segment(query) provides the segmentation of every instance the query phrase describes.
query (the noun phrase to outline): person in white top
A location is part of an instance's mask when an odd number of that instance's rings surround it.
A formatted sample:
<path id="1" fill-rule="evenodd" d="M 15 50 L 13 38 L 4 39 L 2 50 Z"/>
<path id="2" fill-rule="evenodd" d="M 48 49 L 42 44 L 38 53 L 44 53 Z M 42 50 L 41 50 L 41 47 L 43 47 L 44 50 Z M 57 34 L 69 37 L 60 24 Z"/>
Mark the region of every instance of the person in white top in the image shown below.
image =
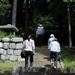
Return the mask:
<path id="1" fill-rule="evenodd" d="M 58 55 L 60 51 L 60 45 L 57 40 L 56 38 L 50 43 L 49 47 L 50 51 L 50 60 L 52 65 L 53 63 L 53 59 L 54 61 L 54 68 L 57 68 L 57 62 L 58 58 L 57 60 L 58 56 Z"/>
<path id="2" fill-rule="evenodd" d="M 54 34 L 50 34 L 50 38 L 48 40 L 48 48 L 49 50 L 49 46 L 52 41 L 55 37 L 54 38 Z"/>
<path id="3" fill-rule="evenodd" d="M 35 53 L 35 44 L 33 39 L 32 41 L 32 36 L 30 35 L 29 34 L 28 39 L 25 40 L 23 44 L 23 48 L 25 51 L 25 56 L 26 54 L 25 61 L 25 68 L 28 67 L 28 56 L 30 56 L 30 67 L 34 66 L 33 65 L 33 56 Z"/>

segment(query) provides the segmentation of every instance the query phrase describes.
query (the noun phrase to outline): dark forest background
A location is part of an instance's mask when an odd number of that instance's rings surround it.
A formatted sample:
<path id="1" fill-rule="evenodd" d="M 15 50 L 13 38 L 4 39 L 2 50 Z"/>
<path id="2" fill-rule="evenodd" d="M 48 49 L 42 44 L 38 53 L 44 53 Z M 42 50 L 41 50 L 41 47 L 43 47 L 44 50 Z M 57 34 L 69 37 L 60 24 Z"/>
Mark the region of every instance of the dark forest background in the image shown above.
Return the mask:
<path id="1" fill-rule="evenodd" d="M 64 46 L 69 45 L 69 31 L 68 33 L 69 28 L 69 24 L 70 22 L 71 33 L 70 37 L 72 41 L 72 46 L 75 46 L 75 35 L 74 37 L 75 33 L 74 34 L 75 30 L 75 4 L 74 0 L 17 0 L 17 7 L 16 11 L 18 11 L 14 14 L 16 14 L 16 20 L 15 18 L 16 23 L 15 25 L 19 30 L 20 31 L 15 34 L 22 37 L 23 37 L 25 40 L 30 33 L 33 37 L 33 40 L 34 38 L 36 44 L 37 44 L 37 40 L 35 36 L 36 35 L 36 31 L 39 24 L 42 24 L 44 27 L 45 33 L 43 39 L 43 45 L 47 45 L 47 43 L 51 33 L 55 35 L 55 36 L 58 40 L 61 46 Z M 14 1 L 16 1 L 16 0 L 4 0 L 0 0 L 0 25 L 12 24 L 12 19 L 13 5 Z M 68 14 L 68 7 L 69 5 L 69 9 L 70 9 Z"/>

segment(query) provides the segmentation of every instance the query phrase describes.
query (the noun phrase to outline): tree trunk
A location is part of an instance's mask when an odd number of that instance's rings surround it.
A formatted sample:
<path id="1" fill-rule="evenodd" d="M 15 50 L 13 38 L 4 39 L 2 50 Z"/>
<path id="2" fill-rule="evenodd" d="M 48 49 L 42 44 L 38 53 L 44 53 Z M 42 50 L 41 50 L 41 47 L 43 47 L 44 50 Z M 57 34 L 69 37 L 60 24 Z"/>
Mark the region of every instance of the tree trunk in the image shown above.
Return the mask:
<path id="1" fill-rule="evenodd" d="M 26 8 L 25 21 L 25 39 L 28 37 L 29 31 L 28 18 L 28 14 L 29 16 L 28 12 L 29 8 L 28 9 L 29 5 L 29 0 L 26 0 Z"/>
<path id="2" fill-rule="evenodd" d="M 31 19 L 30 17 L 31 21 L 32 26 L 33 24 L 33 17 L 34 7 L 33 0 L 32 1 L 31 6 L 30 10 L 31 8 Z"/>
<path id="3" fill-rule="evenodd" d="M 69 5 L 70 7 L 70 2 L 68 2 L 68 9 L 67 7 L 68 11 L 68 31 L 69 43 L 69 47 L 72 47 L 72 43 L 71 36 L 71 28 L 70 17 L 70 9 Z"/>
<path id="4" fill-rule="evenodd" d="M 12 15 L 12 25 L 16 26 L 16 20 L 17 8 L 17 0 L 13 0 L 13 4 Z M 13 34 L 15 35 L 15 31 Z"/>

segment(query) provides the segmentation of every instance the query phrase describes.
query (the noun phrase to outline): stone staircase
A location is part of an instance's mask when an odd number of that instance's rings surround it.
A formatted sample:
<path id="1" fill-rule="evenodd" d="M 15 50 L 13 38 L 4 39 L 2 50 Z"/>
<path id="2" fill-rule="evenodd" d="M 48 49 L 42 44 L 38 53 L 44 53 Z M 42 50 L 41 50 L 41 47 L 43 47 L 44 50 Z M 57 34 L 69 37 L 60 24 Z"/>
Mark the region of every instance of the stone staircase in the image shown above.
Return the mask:
<path id="1" fill-rule="evenodd" d="M 50 51 L 48 51 L 47 46 L 43 46 L 41 47 L 36 47 L 35 51 L 34 60 L 33 67 L 50 67 L 51 66 L 50 59 Z M 57 64 L 57 68 L 63 68 L 61 64 L 63 62 L 58 61 Z"/>
<path id="2" fill-rule="evenodd" d="M 41 46 L 43 47 L 36 47 L 34 58 L 34 61 L 33 66 L 34 67 L 30 68 L 29 67 L 25 69 L 24 67 L 14 67 L 13 72 L 12 70 L 12 75 L 61 75 L 59 74 L 64 75 L 75 75 L 75 69 L 67 69 L 62 66 L 63 64 L 62 60 L 58 61 L 57 66 L 57 68 L 56 69 L 52 67 L 51 68 L 50 59 L 50 52 L 48 51 L 46 46 Z"/>
<path id="3" fill-rule="evenodd" d="M 59 74 L 64 75 L 75 75 L 75 69 L 71 69 L 59 68 L 56 69 L 51 67 L 38 67 L 26 68 L 26 69 L 23 67 L 14 67 L 14 69 L 12 73 L 12 75 L 61 75 Z"/>

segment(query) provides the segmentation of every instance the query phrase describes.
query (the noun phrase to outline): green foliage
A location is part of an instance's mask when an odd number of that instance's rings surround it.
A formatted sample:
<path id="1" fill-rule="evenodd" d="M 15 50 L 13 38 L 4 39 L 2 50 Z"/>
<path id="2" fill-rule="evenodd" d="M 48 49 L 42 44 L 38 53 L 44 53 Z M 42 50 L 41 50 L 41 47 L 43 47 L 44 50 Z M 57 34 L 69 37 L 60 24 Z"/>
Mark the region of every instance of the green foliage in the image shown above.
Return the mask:
<path id="1" fill-rule="evenodd" d="M 9 0 L 0 0 L 0 16 L 4 16 L 9 14 L 6 13 L 10 13 L 9 8 L 12 6 L 9 4 Z"/>
<path id="2" fill-rule="evenodd" d="M 11 34 L 13 33 L 8 33 L 10 34 L 6 37 L 13 38 L 17 37 L 19 36 L 15 36 Z"/>
<path id="3" fill-rule="evenodd" d="M 65 2 L 75 2 L 75 0 L 62 0 Z"/>
<path id="4" fill-rule="evenodd" d="M 43 24 L 44 27 L 48 27 L 51 28 L 55 26 L 56 26 L 55 23 L 54 19 L 52 18 L 54 17 L 50 17 L 48 14 L 48 16 L 42 17 L 40 17 L 40 23 Z"/>
<path id="5" fill-rule="evenodd" d="M 7 21 L 9 24 L 10 20 L 10 18 L 9 20 L 11 9 L 10 11 L 11 5 L 10 3 L 9 5 L 9 0 L 0 0 L 0 24 L 7 24 Z"/>
<path id="6" fill-rule="evenodd" d="M 0 38 L 5 38 L 6 37 L 10 38 L 19 37 L 17 36 L 12 35 L 12 33 L 9 33 L 9 35 L 5 32 L 0 31 Z"/>
<path id="7" fill-rule="evenodd" d="M 65 68 L 75 68 L 75 50 L 74 52 L 75 48 L 61 48 L 61 54 Z"/>
<path id="8" fill-rule="evenodd" d="M 51 17 L 48 15 L 43 16 L 40 14 L 38 14 L 34 16 L 34 20 L 33 20 L 36 28 L 33 30 L 36 30 L 39 24 L 41 24 L 45 27 L 50 27 L 51 28 L 55 25 L 55 21 L 54 21 L 53 17 Z M 31 27 L 30 26 L 30 28 L 31 28 Z"/>
<path id="9" fill-rule="evenodd" d="M 7 35 L 6 31 L 5 33 L 1 31 L 0 32 L 0 38 L 6 37 Z"/>

